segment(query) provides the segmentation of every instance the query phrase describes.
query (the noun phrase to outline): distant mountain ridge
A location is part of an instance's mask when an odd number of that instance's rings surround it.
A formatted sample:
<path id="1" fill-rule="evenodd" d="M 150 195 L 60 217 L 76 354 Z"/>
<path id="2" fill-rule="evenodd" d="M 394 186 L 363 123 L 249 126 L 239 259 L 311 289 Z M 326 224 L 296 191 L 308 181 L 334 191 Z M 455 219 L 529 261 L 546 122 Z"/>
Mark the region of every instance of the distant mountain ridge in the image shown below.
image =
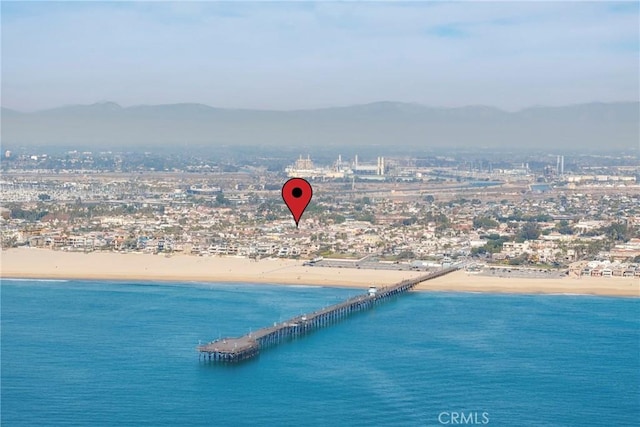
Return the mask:
<path id="1" fill-rule="evenodd" d="M 71 105 L 28 113 L 2 108 L 2 143 L 14 145 L 68 145 L 97 146 L 190 144 L 223 145 L 255 145 L 279 147 L 292 144 L 302 144 L 306 147 L 349 144 L 353 146 L 376 145 L 402 146 L 408 148 L 433 147 L 477 147 L 514 148 L 521 146 L 567 148 L 575 149 L 604 147 L 637 149 L 640 136 L 640 102 L 593 103 L 554 107 L 531 107 L 515 112 L 507 112 L 491 106 L 470 106 L 450 108 L 432 107 L 419 104 L 383 101 L 350 106 L 286 111 L 218 108 L 202 104 L 188 103 L 123 107 L 113 102 L 101 102 L 89 105 Z"/>

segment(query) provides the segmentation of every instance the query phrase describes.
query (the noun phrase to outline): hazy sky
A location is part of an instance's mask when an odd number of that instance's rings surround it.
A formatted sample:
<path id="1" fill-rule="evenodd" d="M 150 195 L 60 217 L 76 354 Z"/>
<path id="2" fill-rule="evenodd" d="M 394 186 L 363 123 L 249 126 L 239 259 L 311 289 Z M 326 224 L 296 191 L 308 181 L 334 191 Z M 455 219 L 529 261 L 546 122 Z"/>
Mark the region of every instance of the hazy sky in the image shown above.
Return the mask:
<path id="1" fill-rule="evenodd" d="M 435 106 L 492 105 L 511 110 L 533 105 L 557 105 L 596 101 L 638 100 L 639 96 L 639 38 L 640 14 L 637 2 L 190 2 L 2 2 L 2 106 L 27 111 L 69 104 L 87 104 L 107 100 L 126 105 L 197 102 L 219 107 L 281 109 L 326 107 L 384 100 L 414 102 Z"/>

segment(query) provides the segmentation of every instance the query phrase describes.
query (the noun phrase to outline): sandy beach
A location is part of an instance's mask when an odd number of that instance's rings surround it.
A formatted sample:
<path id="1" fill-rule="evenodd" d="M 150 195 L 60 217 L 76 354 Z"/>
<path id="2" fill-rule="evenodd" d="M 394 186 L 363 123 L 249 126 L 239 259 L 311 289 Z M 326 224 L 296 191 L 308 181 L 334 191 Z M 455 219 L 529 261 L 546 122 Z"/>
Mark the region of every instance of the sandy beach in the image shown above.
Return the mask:
<path id="1" fill-rule="evenodd" d="M 170 256 L 133 253 L 126 254 L 102 252 L 84 253 L 55 251 L 43 249 L 20 248 L 2 251 L 1 256 L 0 278 L 98 279 L 125 280 L 232 282 L 358 287 L 382 286 L 420 275 L 420 273 L 401 271 L 362 270 L 343 268 L 324 268 L 303 266 L 303 261 L 284 259 L 264 259 L 257 261 L 236 257 L 201 257 L 185 255 L 176 255 Z"/>
<path id="2" fill-rule="evenodd" d="M 162 255 L 109 253 L 105 252 L 77 253 L 28 248 L 3 250 L 0 255 L 0 278 L 86 279 L 177 281 L 231 282 L 357 287 L 384 286 L 424 274 L 419 272 L 312 267 L 302 265 L 303 261 L 280 259 L 263 259 L 258 262 L 243 258 L 227 257 L 202 257 L 179 255 L 168 257 Z M 574 278 L 510 278 L 485 276 L 458 271 L 442 277 L 422 283 L 415 289 L 426 291 L 445 291 L 513 293 L 584 294 L 640 297 L 640 278 Z"/>
<path id="3" fill-rule="evenodd" d="M 627 297 L 640 297 L 640 278 L 608 277 L 580 277 L 546 278 L 494 277 L 472 274 L 462 271 L 457 271 L 442 277 L 419 284 L 416 288 L 418 290 L 445 291 L 505 293 L 520 293 L 533 294 L 537 293 L 554 294 L 582 294 Z"/>

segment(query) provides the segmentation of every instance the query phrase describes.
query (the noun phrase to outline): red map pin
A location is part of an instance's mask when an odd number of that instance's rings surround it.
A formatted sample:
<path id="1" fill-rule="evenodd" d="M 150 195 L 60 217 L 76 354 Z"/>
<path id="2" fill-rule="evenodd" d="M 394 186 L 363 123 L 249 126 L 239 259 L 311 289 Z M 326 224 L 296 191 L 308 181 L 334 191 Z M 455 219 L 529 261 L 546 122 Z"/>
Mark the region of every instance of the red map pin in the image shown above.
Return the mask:
<path id="1" fill-rule="evenodd" d="M 311 200 L 313 191 L 309 182 L 301 178 L 292 178 L 285 183 L 282 188 L 282 197 L 293 216 L 297 227 L 298 227 L 299 221 L 303 213 Z"/>

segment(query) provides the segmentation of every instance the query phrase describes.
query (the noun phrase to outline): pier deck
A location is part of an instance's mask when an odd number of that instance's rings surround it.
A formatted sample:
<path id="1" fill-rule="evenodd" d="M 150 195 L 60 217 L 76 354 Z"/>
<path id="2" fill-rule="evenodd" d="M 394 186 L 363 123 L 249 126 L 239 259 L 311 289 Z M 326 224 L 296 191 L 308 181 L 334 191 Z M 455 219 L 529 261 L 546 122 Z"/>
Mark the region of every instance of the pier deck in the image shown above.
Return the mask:
<path id="1" fill-rule="evenodd" d="M 286 321 L 269 326 L 243 336 L 234 338 L 223 338 L 197 347 L 200 357 L 210 361 L 231 362 L 237 362 L 248 359 L 257 355 L 261 349 L 304 334 L 321 327 L 327 326 L 351 314 L 371 307 L 394 296 L 405 292 L 422 282 L 456 271 L 459 267 L 451 267 L 427 274 L 413 279 L 405 280 L 394 285 L 376 289 L 375 294 L 362 294 L 339 303 L 314 312 L 297 316 Z"/>

